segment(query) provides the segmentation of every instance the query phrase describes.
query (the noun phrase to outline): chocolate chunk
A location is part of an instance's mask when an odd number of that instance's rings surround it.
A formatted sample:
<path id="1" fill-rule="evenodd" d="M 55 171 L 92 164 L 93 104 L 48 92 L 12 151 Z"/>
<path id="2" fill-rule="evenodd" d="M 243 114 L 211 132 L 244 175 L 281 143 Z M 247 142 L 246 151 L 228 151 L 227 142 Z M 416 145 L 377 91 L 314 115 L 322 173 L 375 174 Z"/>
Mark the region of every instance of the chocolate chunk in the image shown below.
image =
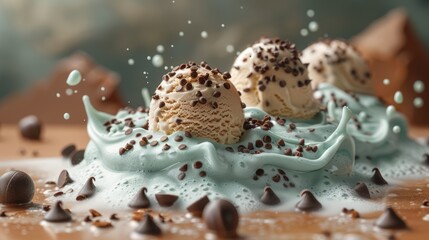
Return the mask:
<path id="1" fill-rule="evenodd" d="M 387 229 L 403 229 L 407 228 L 407 226 L 405 222 L 397 215 L 393 208 L 389 207 L 388 207 L 380 217 L 376 220 L 375 225 L 380 228 Z"/>
<path id="2" fill-rule="evenodd" d="M 319 209 L 323 207 L 322 206 L 321 204 L 309 190 L 306 189 L 301 192 L 301 197 L 300 201 L 296 204 L 296 208 L 297 208 L 302 211 L 314 211 Z"/>
<path id="3" fill-rule="evenodd" d="M 70 157 L 72 153 L 76 150 L 76 145 L 72 144 L 70 144 L 66 146 L 62 149 L 61 154 L 64 158 L 66 158 Z"/>
<path id="4" fill-rule="evenodd" d="M 190 212 L 194 217 L 198 217 L 201 218 L 205 207 L 210 201 L 207 195 L 204 196 L 195 201 L 186 208 L 188 212 Z"/>
<path id="5" fill-rule="evenodd" d="M 70 183 L 74 182 L 71 178 L 67 170 L 62 170 L 62 171 L 59 176 L 57 181 L 57 185 L 60 189 L 61 188 Z"/>
<path id="6" fill-rule="evenodd" d="M 45 215 L 44 218 L 45 221 L 52 222 L 70 222 L 72 219 L 71 214 L 67 211 L 63 209 L 61 201 L 57 201 Z"/>
<path id="7" fill-rule="evenodd" d="M 176 195 L 170 194 L 166 194 L 158 193 L 160 194 L 155 194 L 155 197 L 158 202 L 160 206 L 165 207 L 169 207 L 173 205 L 174 203 L 178 198 L 178 196 Z"/>
<path id="8" fill-rule="evenodd" d="M 42 125 L 38 118 L 32 114 L 21 119 L 19 123 L 20 132 L 22 137 L 27 139 L 34 140 L 40 140 L 41 133 L 42 129 Z"/>
<path id="9" fill-rule="evenodd" d="M 96 187 L 94 184 L 95 179 L 94 177 L 90 177 L 86 182 L 84 186 L 82 188 L 78 194 L 78 195 L 76 198 L 76 200 L 80 201 L 90 197 L 96 192 Z"/>
<path id="10" fill-rule="evenodd" d="M 266 204 L 267 205 L 276 205 L 280 203 L 280 199 L 279 198 L 269 186 L 267 186 L 264 188 L 264 192 L 262 195 L 260 199 L 262 203 Z"/>
<path id="11" fill-rule="evenodd" d="M 75 151 L 70 155 L 71 163 L 73 166 L 78 165 L 84 158 L 85 150 L 77 150 L 79 151 Z"/>
<path id="12" fill-rule="evenodd" d="M 12 170 L 3 174 L 0 178 L 0 204 L 23 204 L 31 202 L 35 192 L 35 188 L 34 183 L 30 176 L 26 173 L 18 170 Z"/>
<path id="13" fill-rule="evenodd" d="M 363 198 L 370 199 L 370 194 L 369 190 L 367 186 L 364 182 L 358 182 L 354 188 L 354 190 L 359 196 Z"/>
<path id="14" fill-rule="evenodd" d="M 374 173 L 372 177 L 371 176 L 371 180 L 374 184 L 379 185 L 386 185 L 388 184 L 386 180 L 385 180 L 381 174 L 380 170 L 377 168 L 373 168 L 372 171 Z"/>
<path id="15" fill-rule="evenodd" d="M 128 204 L 129 207 L 132 208 L 136 209 L 141 208 L 147 208 L 150 206 L 150 202 L 145 193 L 147 192 L 147 188 L 143 187 L 138 191 L 138 192 Z"/>
<path id="16" fill-rule="evenodd" d="M 141 234 L 148 235 L 152 235 L 157 236 L 162 234 L 162 231 L 154 221 L 152 216 L 148 214 L 145 214 L 144 218 L 139 224 L 134 231 L 135 232 Z"/>
<path id="17" fill-rule="evenodd" d="M 223 199 L 212 201 L 204 208 L 203 214 L 203 218 L 207 228 L 215 233 L 218 237 L 225 238 L 234 238 L 238 236 L 236 231 L 239 223 L 239 216 L 237 210 L 233 204 L 228 201 Z"/>

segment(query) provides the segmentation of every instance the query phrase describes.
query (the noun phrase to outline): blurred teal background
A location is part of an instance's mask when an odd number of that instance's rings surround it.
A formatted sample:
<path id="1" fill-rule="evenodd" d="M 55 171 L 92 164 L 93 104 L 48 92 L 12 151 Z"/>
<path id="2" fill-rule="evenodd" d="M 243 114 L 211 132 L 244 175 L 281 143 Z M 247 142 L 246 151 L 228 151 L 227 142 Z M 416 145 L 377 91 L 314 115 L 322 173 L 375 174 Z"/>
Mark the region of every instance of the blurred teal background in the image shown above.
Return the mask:
<path id="1" fill-rule="evenodd" d="M 407 10 L 418 34 L 428 49 L 429 46 L 429 1 L 421 0 L 402 1 L 398 0 L 363 1 L 359 0 L 309 0 L 305 1 L 291 0 L 285 1 L 231 0 L 173 0 L 164 1 L 154 0 L 72 0 L 0 0 L 0 101 L 13 92 L 28 88 L 35 82 L 45 78 L 58 60 L 80 50 L 87 52 L 100 64 L 120 74 L 122 78 L 120 91 L 125 101 L 134 106 L 142 104 L 140 89 L 146 87 L 153 91 L 168 68 L 189 60 L 204 61 L 225 71 L 229 70 L 236 54 L 261 36 L 278 37 L 294 41 L 301 50 L 310 43 L 322 37 L 349 38 L 357 34 L 376 19 L 381 17 L 393 8 L 402 7 Z M 155 67 L 149 59 L 158 53 L 163 59 L 163 66 Z M 313 21 L 318 25 L 317 31 L 311 31 L 308 24 Z M 162 45 L 165 51 L 157 51 L 157 45 Z M 207 33 L 207 38 L 202 37 L 203 30 Z M 134 61 L 133 65 L 129 64 L 129 59 Z"/>

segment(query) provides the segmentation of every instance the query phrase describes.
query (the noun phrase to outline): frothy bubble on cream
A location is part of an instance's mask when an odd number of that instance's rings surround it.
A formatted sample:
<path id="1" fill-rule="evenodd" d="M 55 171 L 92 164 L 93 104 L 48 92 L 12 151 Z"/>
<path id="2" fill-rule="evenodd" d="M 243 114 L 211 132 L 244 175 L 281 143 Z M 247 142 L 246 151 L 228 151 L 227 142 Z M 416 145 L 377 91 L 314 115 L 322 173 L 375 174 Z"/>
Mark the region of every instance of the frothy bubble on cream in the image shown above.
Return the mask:
<path id="1" fill-rule="evenodd" d="M 423 99 L 419 97 L 415 97 L 417 98 L 414 98 L 413 103 L 413 105 L 417 108 L 421 108 L 424 104 Z"/>
<path id="2" fill-rule="evenodd" d="M 164 63 L 164 60 L 162 56 L 158 54 L 157 54 L 153 56 L 152 59 L 152 64 L 156 67 L 162 67 Z"/>
<path id="3" fill-rule="evenodd" d="M 417 93 L 422 93 L 424 91 L 425 87 L 424 82 L 420 81 L 422 80 L 418 80 L 414 82 L 413 87 L 414 91 Z"/>
<path id="4" fill-rule="evenodd" d="M 66 83 L 70 86 L 75 86 L 79 84 L 82 78 L 81 74 L 78 70 L 75 70 L 71 71 L 66 81 Z"/>
<path id="5" fill-rule="evenodd" d="M 383 80 L 383 84 L 385 85 L 389 85 L 390 84 L 390 80 L 386 78 L 386 79 Z"/>
<path id="6" fill-rule="evenodd" d="M 396 91 L 394 95 L 394 99 L 395 103 L 399 104 L 403 103 L 403 96 L 401 91 Z"/>
<path id="7" fill-rule="evenodd" d="M 68 113 L 64 113 L 63 118 L 64 116 L 65 121 L 66 120 L 70 119 L 70 114 Z"/>

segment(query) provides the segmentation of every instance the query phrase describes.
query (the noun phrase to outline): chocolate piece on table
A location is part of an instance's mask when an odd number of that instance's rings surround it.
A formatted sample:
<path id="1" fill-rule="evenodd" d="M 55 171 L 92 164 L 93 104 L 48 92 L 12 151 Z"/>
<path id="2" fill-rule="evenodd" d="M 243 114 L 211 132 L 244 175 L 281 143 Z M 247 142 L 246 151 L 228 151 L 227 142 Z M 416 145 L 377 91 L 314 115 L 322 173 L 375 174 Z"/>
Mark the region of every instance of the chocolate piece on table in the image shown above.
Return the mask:
<path id="1" fill-rule="evenodd" d="M 382 175 L 379 169 L 377 168 L 373 168 L 372 171 L 374 173 L 372 177 L 371 176 L 371 180 L 374 184 L 379 185 L 385 185 L 389 184 L 387 182 Z"/>
<path id="2" fill-rule="evenodd" d="M 35 186 L 33 181 L 30 176 L 26 173 L 18 170 L 13 170 L 5 173 L 0 177 L 0 204 L 23 204 L 31 202 L 35 192 Z"/>
<path id="3" fill-rule="evenodd" d="M 39 81 L 32 87 L 28 90 L 10 95 L 0 102 L 0 118 L 3 123 L 16 124 L 23 117 L 29 114 L 37 115 L 44 124 L 61 123 L 85 124 L 83 120 L 87 118 L 85 112 L 82 102 L 82 96 L 87 95 L 91 97 L 91 102 L 95 108 L 104 112 L 115 114 L 118 109 L 125 106 L 120 97 L 119 92 L 119 75 L 98 65 L 86 54 L 82 52 L 78 52 L 65 59 L 60 61 L 47 78 L 43 81 Z M 79 70 L 84 80 L 77 85 L 72 87 L 67 85 L 66 80 L 72 70 Z M 67 89 L 77 90 L 76 94 L 69 95 L 65 94 Z M 67 121 L 63 117 L 65 112 L 70 113 L 70 117 Z M 99 88 L 104 87 L 104 92 Z M 56 97 L 58 92 L 61 97 Z"/>
<path id="4" fill-rule="evenodd" d="M 62 171 L 59 176 L 57 181 L 57 185 L 60 189 L 61 188 L 68 184 L 73 182 L 73 181 L 70 176 L 67 170 L 62 170 Z"/>
<path id="5" fill-rule="evenodd" d="M 276 205 L 280 203 L 280 199 L 279 198 L 269 186 L 267 186 L 264 188 L 264 192 L 262 195 L 260 199 L 262 203 L 266 204 L 267 205 Z"/>
<path id="6" fill-rule="evenodd" d="M 95 194 L 96 190 L 96 186 L 94 184 L 95 179 L 94 177 L 90 177 L 86 182 L 78 194 L 78 195 L 76 198 L 76 200 L 80 201 L 90 197 Z"/>
<path id="7" fill-rule="evenodd" d="M 150 207 L 150 202 L 145 193 L 147 192 L 147 189 L 144 187 L 143 186 L 128 204 L 129 207 L 132 208 L 138 209 L 139 208 L 146 208 Z"/>
<path id="8" fill-rule="evenodd" d="M 169 207 L 173 205 L 174 203 L 178 198 L 178 196 L 176 195 L 169 194 L 157 193 L 159 194 L 155 194 L 155 197 L 161 207 Z"/>
<path id="9" fill-rule="evenodd" d="M 394 105 L 396 109 L 405 114 L 411 124 L 414 125 L 429 126 L 429 108 L 429 69 L 429 55 L 424 45 L 420 40 L 414 30 L 407 14 L 403 9 L 395 9 L 382 18 L 372 24 L 365 30 L 357 36 L 353 38 L 352 43 L 362 54 L 367 61 L 372 72 L 375 92 L 385 103 Z M 416 80 L 421 80 L 426 87 L 421 93 L 414 90 L 414 84 Z M 400 104 L 394 103 L 394 95 L 396 91 L 402 91 L 404 102 Z M 415 107 L 413 102 L 416 97 L 422 98 L 424 104 L 420 107 Z M 386 85 L 382 84 L 384 79 L 390 79 L 390 84 Z"/>
<path id="10" fill-rule="evenodd" d="M 73 152 L 76 151 L 76 145 L 74 144 L 70 144 L 66 146 L 62 149 L 61 154 L 64 158 L 66 158 L 70 157 Z"/>
<path id="11" fill-rule="evenodd" d="M 72 219 L 71 214 L 67 211 L 63 209 L 61 201 L 57 201 L 45 215 L 44 218 L 45 221 L 52 222 L 70 222 Z"/>
<path id="12" fill-rule="evenodd" d="M 210 201 L 210 200 L 207 195 L 204 195 L 204 196 L 198 199 L 191 204 L 186 208 L 188 212 L 190 212 L 194 217 L 198 217 L 201 218 L 205 207 Z"/>
<path id="13" fill-rule="evenodd" d="M 77 150 L 79 151 L 75 151 L 70 155 L 71 163 L 73 166 L 78 165 L 84 158 L 85 150 Z"/>
<path id="14" fill-rule="evenodd" d="M 301 192 L 301 197 L 300 201 L 296 204 L 296 208 L 302 211 L 314 211 L 319 209 L 323 207 L 322 206 L 321 204 L 309 190 L 306 189 Z"/>
<path id="15" fill-rule="evenodd" d="M 358 182 L 354 188 L 354 190 L 357 194 L 358 195 L 363 198 L 370 199 L 370 194 L 369 190 L 367 186 L 364 182 Z"/>
<path id="16" fill-rule="evenodd" d="M 403 229 L 407 228 L 407 226 L 405 222 L 397 215 L 393 208 L 389 207 L 388 207 L 382 215 L 376 220 L 375 225 L 380 228 L 387 229 Z"/>
<path id="17" fill-rule="evenodd" d="M 207 228 L 215 233 L 218 237 L 225 238 L 233 238 L 237 237 L 237 230 L 239 222 L 239 216 L 237 210 L 233 204 L 228 201 L 223 199 L 218 199 L 220 200 L 211 201 L 205 208 L 203 212 L 203 218 Z"/>
<path id="18" fill-rule="evenodd" d="M 161 235 L 162 233 L 161 229 L 158 226 L 153 219 L 153 218 L 151 215 L 147 214 L 146 213 L 143 220 L 142 220 L 134 231 L 135 232 L 140 234 L 149 235 L 155 235 L 153 236 Z"/>
<path id="19" fill-rule="evenodd" d="M 19 127 L 21 135 L 23 138 L 31 140 L 40 140 L 41 136 L 42 128 L 42 124 L 39 119 L 39 118 L 33 115 L 30 115 L 23 118 L 19 121 Z"/>

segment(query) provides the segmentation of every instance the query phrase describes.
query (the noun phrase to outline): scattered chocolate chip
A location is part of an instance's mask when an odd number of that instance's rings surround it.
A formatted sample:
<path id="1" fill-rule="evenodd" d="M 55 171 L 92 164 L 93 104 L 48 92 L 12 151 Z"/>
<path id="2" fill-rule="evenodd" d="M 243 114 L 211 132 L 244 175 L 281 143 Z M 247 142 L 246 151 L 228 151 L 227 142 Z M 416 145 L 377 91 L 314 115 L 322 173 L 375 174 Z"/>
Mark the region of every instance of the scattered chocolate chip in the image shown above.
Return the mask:
<path id="1" fill-rule="evenodd" d="M 121 147 L 120 149 L 119 147 L 119 155 L 123 155 L 126 151 L 126 149 Z"/>
<path id="2" fill-rule="evenodd" d="M 205 177 L 207 175 L 205 171 L 201 171 L 199 174 L 200 177 Z"/>
<path id="3" fill-rule="evenodd" d="M 53 196 L 56 197 L 64 195 L 64 192 L 60 191 L 55 193 L 54 192 Z"/>
<path id="4" fill-rule="evenodd" d="M 229 83 L 227 83 L 227 82 L 223 84 L 224 88 L 226 89 L 230 89 L 230 87 L 231 87 Z"/>
<path id="5" fill-rule="evenodd" d="M 80 201 L 90 197 L 96 192 L 96 187 L 94 184 L 95 179 L 94 177 L 90 177 L 86 182 L 78 194 L 78 195 L 76 198 L 76 200 Z"/>
<path id="6" fill-rule="evenodd" d="M 199 169 L 203 166 L 202 162 L 198 161 L 194 163 L 193 166 L 195 169 Z"/>
<path id="7" fill-rule="evenodd" d="M 178 147 L 179 150 L 184 150 L 188 147 L 184 144 L 180 144 Z"/>
<path id="8" fill-rule="evenodd" d="M 376 220 L 375 225 L 380 228 L 387 229 L 403 229 L 407 228 L 407 226 L 405 222 L 397 215 L 393 208 L 389 207 L 388 207 L 380 217 Z"/>
<path id="9" fill-rule="evenodd" d="M 186 173 L 182 172 L 180 172 L 177 177 L 179 180 L 183 180 L 186 176 Z"/>
<path id="10" fill-rule="evenodd" d="M 169 194 L 157 193 L 159 194 L 155 194 L 155 197 L 161 207 L 169 207 L 173 205 L 174 203 L 178 198 L 178 196 L 177 195 Z"/>
<path id="11" fill-rule="evenodd" d="M 0 204 L 23 204 L 31 202 L 35 192 L 35 186 L 33 181 L 30 176 L 26 173 L 18 170 L 12 170 L 3 174 L 0 178 Z"/>
<path id="12" fill-rule="evenodd" d="M 89 211 L 91 215 L 94 219 L 96 217 L 100 217 L 103 215 L 97 211 L 93 209 L 89 209 Z"/>
<path id="13" fill-rule="evenodd" d="M 367 186 L 364 182 L 359 182 L 359 184 L 358 182 L 354 188 L 354 191 L 361 197 L 363 198 L 370 199 L 370 194 L 369 190 Z"/>
<path id="14" fill-rule="evenodd" d="M 169 150 L 171 147 L 170 145 L 166 144 L 164 144 L 163 149 L 165 151 Z"/>
<path id="15" fill-rule="evenodd" d="M 84 158 L 85 150 L 77 150 L 79 151 L 75 151 L 70 155 L 71 163 L 73 166 L 78 165 Z"/>
<path id="16" fill-rule="evenodd" d="M 70 157 L 72 153 L 76 150 L 76 145 L 72 144 L 70 144 L 66 146 L 62 149 L 61 154 L 64 158 L 66 158 Z"/>
<path id="17" fill-rule="evenodd" d="M 225 150 L 229 152 L 234 152 L 233 148 L 231 147 L 226 147 Z"/>
<path id="18" fill-rule="evenodd" d="M 183 137 L 179 135 L 175 136 L 174 140 L 177 142 L 179 142 L 183 141 Z"/>
<path id="19" fill-rule="evenodd" d="M 323 207 L 322 206 L 321 204 L 309 190 L 306 189 L 301 192 L 301 197 L 300 201 L 296 204 L 296 208 L 302 211 L 314 211 L 319 209 Z"/>
<path id="20" fill-rule="evenodd" d="M 296 129 L 296 127 L 295 123 L 290 123 L 289 126 L 290 129 L 292 130 Z"/>
<path id="21" fill-rule="evenodd" d="M 238 236 L 236 231 L 239 223 L 239 216 L 237 210 L 233 204 L 228 201 L 223 199 L 218 199 L 220 200 L 210 201 L 204 209 L 203 214 L 203 218 L 206 225 L 208 229 L 214 232 L 218 237 L 225 238 L 234 238 Z"/>
<path id="22" fill-rule="evenodd" d="M 267 186 L 264 188 L 264 192 L 262 195 L 260 199 L 262 203 L 266 204 L 267 205 L 276 205 L 280 203 L 280 199 L 279 198 L 269 186 Z"/>
<path id="23" fill-rule="evenodd" d="M 154 221 L 152 216 L 146 213 L 143 220 L 141 221 L 134 231 L 135 232 L 140 234 L 157 236 L 162 234 L 162 231 Z"/>
<path id="24" fill-rule="evenodd" d="M 165 106 L 165 102 L 161 101 L 159 104 L 159 108 L 163 108 Z"/>
<path id="25" fill-rule="evenodd" d="M 150 202 L 146 195 L 147 189 L 144 187 L 143 186 L 128 204 L 129 207 L 132 208 L 136 209 L 141 208 L 146 208 L 150 207 Z"/>
<path id="26" fill-rule="evenodd" d="M 168 140 L 168 136 L 162 136 L 160 139 L 161 142 L 164 142 Z M 176 120 L 177 120 L 177 119 L 176 118 Z"/>
<path id="27" fill-rule="evenodd" d="M 114 226 L 109 222 L 107 221 L 96 220 L 93 223 L 92 221 L 92 225 L 98 228 L 110 228 Z"/>
<path id="28" fill-rule="evenodd" d="M 214 91 L 213 96 L 213 97 L 218 98 L 221 96 L 221 92 L 217 91 Z"/>
<path id="29" fill-rule="evenodd" d="M 302 146 L 306 145 L 305 144 L 305 138 L 304 140 L 303 138 L 299 140 L 298 144 Z"/>
<path id="30" fill-rule="evenodd" d="M 52 222 L 70 222 L 72 219 L 71 214 L 67 211 L 63 209 L 61 201 L 57 201 L 49 211 L 45 214 L 44 219 L 45 221 Z"/>
<path id="31" fill-rule="evenodd" d="M 73 183 L 73 181 L 70 176 L 67 170 L 62 170 L 62 171 L 59 176 L 57 181 L 57 185 L 60 189 L 61 188 L 67 185 L 68 184 Z"/>
<path id="32" fill-rule="evenodd" d="M 189 138 L 192 138 L 192 136 L 191 132 L 187 131 L 185 131 L 185 136 Z"/>
<path id="33" fill-rule="evenodd" d="M 373 168 L 372 171 L 374 173 L 372 177 L 371 176 L 371 180 L 374 184 L 379 185 L 386 185 L 388 184 L 386 180 L 383 177 L 379 169 L 377 168 Z"/>
<path id="34" fill-rule="evenodd" d="M 188 212 L 189 212 L 195 217 L 201 218 L 205 207 L 210 201 L 207 195 L 204 196 L 198 199 L 191 204 L 186 208 Z"/>
<path id="35" fill-rule="evenodd" d="M 19 123 L 20 132 L 22 137 L 31 140 L 40 140 L 41 133 L 42 129 L 42 125 L 38 118 L 32 114 L 21 119 Z"/>
<path id="36" fill-rule="evenodd" d="M 134 129 L 131 128 L 127 129 L 124 133 L 125 135 L 129 135 L 132 134 L 133 130 Z"/>
<path id="37" fill-rule="evenodd" d="M 352 218 L 357 219 L 355 218 L 360 218 L 360 216 L 359 212 L 355 211 L 357 210 L 344 208 L 342 209 L 342 213 L 344 213 L 346 215 L 350 216 Z"/>
<path id="38" fill-rule="evenodd" d="M 156 140 L 155 140 L 151 142 L 150 145 L 150 146 L 154 147 L 158 145 L 158 141 Z"/>

